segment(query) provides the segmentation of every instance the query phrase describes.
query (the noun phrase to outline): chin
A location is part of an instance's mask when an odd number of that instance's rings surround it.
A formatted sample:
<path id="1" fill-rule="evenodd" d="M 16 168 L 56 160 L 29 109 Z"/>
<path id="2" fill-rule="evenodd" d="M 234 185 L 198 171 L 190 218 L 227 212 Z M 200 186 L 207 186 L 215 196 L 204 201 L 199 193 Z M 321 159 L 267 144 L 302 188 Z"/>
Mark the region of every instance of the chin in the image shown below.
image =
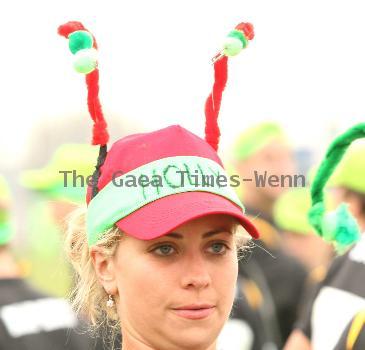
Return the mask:
<path id="1" fill-rule="evenodd" d="M 213 347 L 211 346 L 215 343 L 219 333 L 214 332 L 214 334 L 203 329 L 191 331 L 181 331 L 177 332 L 177 338 L 175 335 L 174 343 L 176 344 L 176 348 L 180 350 L 206 350 Z"/>
<path id="2" fill-rule="evenodd" d="M 275 187 L 268 189 L 268 191 L 266 193 L 267 198 L 269 198 L 271 200 L 276 200 L 285 190 L 286 192 L 286 188 L 276 187 Z"/>
<path id="3" fill-rule="evenodd" d="M 215 322 L 211 320 L 208 322 L 198 322 L 196 325 L 190 324 L 181 325 L 175 329 L 171 329 L 171 340 L 176 344 L 176 348 L 183 350 L 187 349 L 188 350 L 194 349 L 195 350 L 206 350 L 213 347 L 212 346 L 216 341 L 219 334 L 224 324 L 223 322 Z"/>

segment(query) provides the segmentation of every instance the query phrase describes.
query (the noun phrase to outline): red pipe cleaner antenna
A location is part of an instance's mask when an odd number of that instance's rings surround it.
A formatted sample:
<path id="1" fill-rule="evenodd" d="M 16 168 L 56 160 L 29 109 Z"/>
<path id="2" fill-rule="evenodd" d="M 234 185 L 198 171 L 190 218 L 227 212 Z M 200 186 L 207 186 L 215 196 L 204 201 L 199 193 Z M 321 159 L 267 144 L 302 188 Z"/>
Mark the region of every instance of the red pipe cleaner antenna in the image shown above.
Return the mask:
<path id="1" fill-rule="evenodd" d="M 225 56 L 218 60 L 214 62 L 214 75 L 215 79 L 212 91 L 208 97 L 205 104 L 206 125 L 205 126 L 205 138 L 208 143 L 212 146 L 214 150 L 218 151 L 218 146 L 220 135 L 220 130 L 218 124 L 218 116 L 220 109 L 221 101 L 223 92 L 225 88 L 227 80 L 227 66 L 228 58 L 229 57 Z"/>
<path id="2" fill-rule="evenodd" d="M 234 56 L 241 52 L 248 44 L 248 40 L 252 40 L 254 36 L 253 26 L 249 23 L 240 23 L 228 35 L 224 43 L 223 50 L 216 55 L 213 59 L 214 65 L 214 82 L 212 90 L 207 99 L 205 105 L 205 114 L 206 118 L 205 131 L 205 139 L 217 152 L 218 148 L 220 135 L 220 131 L 218 123 L 218 117 L 220 109 L 223 92 L 226 86 L 228 75 L 228 56 Z"/>
<path id="3" fill-rule="evenodd" d="M 92 144 L 101 146 L 106 145 L 109 139 L 109 135 L 107 129 L 107 124 L 104 117 L 99 97 L 99 71 L 97 67 L 97 62 L 95 56 L 95 50 L 97 50 L 97 44 L 93 35 L 84 27 L 82 23 L 76 21 L 72 21 L 61 25 L 58 29 L 58 34 L 68 39 L 70 49 L 77 59 L 75 62 L 75 69 L 85 74 L 85 78 L 88 92 L 87 101 L 89 113 L 93 121 Z"/>

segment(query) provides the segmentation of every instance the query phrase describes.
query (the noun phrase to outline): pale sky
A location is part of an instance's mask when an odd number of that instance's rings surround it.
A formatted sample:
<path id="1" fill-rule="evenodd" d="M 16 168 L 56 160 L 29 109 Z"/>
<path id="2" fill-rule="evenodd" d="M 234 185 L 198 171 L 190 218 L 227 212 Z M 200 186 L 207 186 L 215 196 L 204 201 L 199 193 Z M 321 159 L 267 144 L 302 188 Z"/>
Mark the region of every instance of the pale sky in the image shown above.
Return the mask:
<path id="1" fill-rule="evenodd" d="M 86 89 L 83 77 L 72 69 L 72 55 L 69 51 L 66 40 L 57 35 L 57 26 L 69 20 L 80 20 L 95 36 L 99 44 L 100 94 L 106 117 L 110 114 L 137 121 L 146 131 L 178 123 L 203 137 L 204 128 L 204 102 L 210 91 L 213 79 L 213 70 L 210 60 L 219 49 L 227 33 L 243 20 L 254 24 L 256 36 L 247 49 L 229 62 L 229 79 L 219 119 L 222 135 L 222 150 L 226 148 L 239 131 L 250 125 L 267 119 L 283 123 L 297 146 L 309 146 L 323 152 L 332 130 L 342 131 L 356 122 L 365 121 L 365 36 L 364 5 L 362 1 L 311 0 L 301 1 L 286 0 L 162 1 L 19 1 L 13 0 L 0 4 L 1 56 L 1 72 L 2 136 L 0 140 L 0 154 L 11 166 L 24 153 L 24 141 L 39 118 L 62 118 L 66 115 L 80 113 L 85 114 L 85 128 L 91 127 L 86 106 Z"/>

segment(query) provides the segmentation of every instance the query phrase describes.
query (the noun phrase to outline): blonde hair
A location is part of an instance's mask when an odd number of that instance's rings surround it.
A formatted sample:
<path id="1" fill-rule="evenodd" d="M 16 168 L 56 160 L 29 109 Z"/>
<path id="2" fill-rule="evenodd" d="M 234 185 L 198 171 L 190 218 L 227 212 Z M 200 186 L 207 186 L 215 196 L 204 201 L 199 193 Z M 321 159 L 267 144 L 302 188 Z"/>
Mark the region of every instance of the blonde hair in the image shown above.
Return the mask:
<path id="1" fill-rule="evenodd" d="M 86 206 L 82 206 L 77 209 L 69 216 L 65 240 L 65 247 L 67 255 L 76 272 L 76 282 L 70 297 L 72 306 L 77 313 L 85 315 L 91 322 L 92 331 L 103 330 L 103 336 L 112 339 L 120 332 L 120 326 L 116 308 L 108 308 L 106 304 L 108 297 L 107 293 L 99 282 L 90 256 L 89 247 L 87 242 L 86 223 Z M 95 246 L 101 247 L 107 256 L 113 257 L 123 234 L 116 226 L 104 232 L 101 238 Z M 236 225 L 235 233 L 236 248 L 239 259 L 245 256 L 247 250 L 250 246 L 250 237 L 246 231 L 240 225 Z M 110 334 L 105 334 L 106 330 Z"/>
<path id="2" fill-rule="evenodd" d="M 76 272 L 74 287 L 70 294 L 70 298 L 71 304 L 76 313 L 86 317 L 90 323 L 90 329 L 91 333 L 102 333 L 104 340 L 107 339 L 112 342 L 116 336 L 120 331 L 117 312 L 115 307 L 110 308 L 106 306 L 108 295 L 98 280 L 92 261 L 87 241 L 86 224 L 86 206 L 82 206 L 73 211 L 68 218 L 67 226 L 65 234 L 65 250 L 68 258 Z M 122 234 L 118 227 L 113 227 L 105 232 L 96 245 L 102 248 L 105 255 L 112 257 L 115 253 Z"/>

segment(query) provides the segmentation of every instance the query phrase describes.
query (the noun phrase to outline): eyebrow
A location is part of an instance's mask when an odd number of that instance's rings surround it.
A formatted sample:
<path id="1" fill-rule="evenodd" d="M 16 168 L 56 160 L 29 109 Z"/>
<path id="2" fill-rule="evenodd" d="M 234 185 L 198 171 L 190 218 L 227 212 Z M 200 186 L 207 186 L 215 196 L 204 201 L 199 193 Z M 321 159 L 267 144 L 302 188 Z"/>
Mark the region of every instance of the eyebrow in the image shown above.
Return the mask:
<path id="1" fill-rule="evenodd" d="M 216 235 L 220 233 L 228 233 L 232 236 L 232 232 L 226 228 L 220 228 L 220 229 L 209 231 L 203 234 L 203 238 L 208 238 L 212 236 Z M 183 235 L 176 232 L 172 232 L 168 234 L 165 236 L 168 237 L 179 239 L 183 239 Z"/>

